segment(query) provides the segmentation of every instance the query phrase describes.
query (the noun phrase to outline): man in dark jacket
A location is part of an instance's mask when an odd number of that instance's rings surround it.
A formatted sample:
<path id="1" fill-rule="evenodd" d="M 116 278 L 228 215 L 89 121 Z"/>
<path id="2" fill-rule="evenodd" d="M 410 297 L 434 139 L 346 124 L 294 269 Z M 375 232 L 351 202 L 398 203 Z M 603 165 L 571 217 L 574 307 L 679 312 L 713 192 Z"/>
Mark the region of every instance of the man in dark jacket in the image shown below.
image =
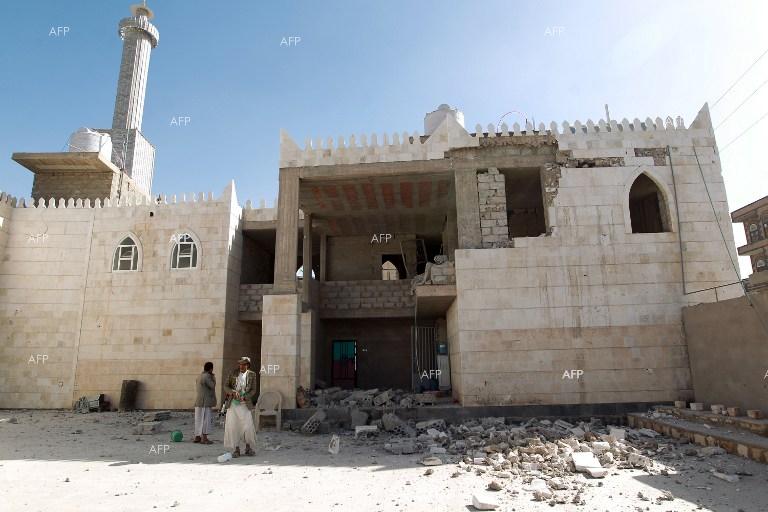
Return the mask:
<path id="1" fill-rule="evenodd" d="M 195 434 L 194 443 L 213 444 L 207 437 L 210 432 L 212 421 L 212 408 L 216 406 L 216 399 L 215 392 L 216 382 L 212 362 L 206 362 L 202 373 L 197 377 L 196 386 L 195 417 Z"/>

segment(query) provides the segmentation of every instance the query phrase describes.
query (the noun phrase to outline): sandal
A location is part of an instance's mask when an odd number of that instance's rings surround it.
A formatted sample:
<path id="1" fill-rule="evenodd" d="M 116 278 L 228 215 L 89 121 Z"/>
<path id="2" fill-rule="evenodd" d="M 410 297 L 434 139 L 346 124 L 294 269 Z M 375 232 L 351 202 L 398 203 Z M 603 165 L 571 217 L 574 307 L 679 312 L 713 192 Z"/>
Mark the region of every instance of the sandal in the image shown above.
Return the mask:
<path id="1" fill-rule="evenodd" d="M 232 457 L 235 458 L 239 458 L 241 456 L 239 448 L 238 448 L 232 453 Z"/>
<path id="2" fill-rule="evenodd" d="M 193 439 L 193 443 L 201 443 L 201 439 L 200 436 L 195 436 L 194 441 Z"/>
<path id="3" fill-rule="evenodd" d="M 248 456 L 253 456 L 255 455 L 255 451 L 249 447 L 245 452 L 245 455 Z"/>

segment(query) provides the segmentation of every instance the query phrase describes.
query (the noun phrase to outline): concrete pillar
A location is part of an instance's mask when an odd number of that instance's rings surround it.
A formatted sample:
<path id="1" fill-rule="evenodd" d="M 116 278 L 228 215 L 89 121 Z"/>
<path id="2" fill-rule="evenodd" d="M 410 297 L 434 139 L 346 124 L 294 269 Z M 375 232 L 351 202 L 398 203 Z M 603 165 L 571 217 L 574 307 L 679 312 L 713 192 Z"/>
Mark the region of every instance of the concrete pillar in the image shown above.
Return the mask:
<path id="1" fill-rule="evenodd" d="M 313 249 L 312 244 L 312 214 L 308 213 L 305 213 L 303 223 L 303 288 L 302 290 L 303 300 L 305 304 L 309 305 L 311 292 L 312 278 L 312 253 Z"/>
<path id="2" fill-rule="evenodd" d="M 301 342 L 302 326 L 301 301 L 298 294 L 288 294 L 284 295 L 265 295 L 263 299 L 261 355 L 261 366 L 277 365 L 278 370 L 273 374 L 266 372 L 260 376 L 261 391 L 276 391 L 280 393 L 283 399 L 282 408 L 291 409 L 296 407 L 296 389 L 300 384 L 301 366 Z"/>
<path id="3" fill-rule="evenodd" d="M 327 235 L 322 232 L 320 240 L 320 271 L 319 280 L 322 282 L 326 281 L 327 252 Z"/>
<path id="4" fill-rule="evenodd" d="M 297 170 L 281 170 L 279 180 L 278 213 L 276 233 L 274 284 L 275 291 L 284 292 L 296 292 L 296 270 L 298 242 L 299 194 L 299 178 Z"/>
<path id="5" fill-rule="evenodd" d="M 481 248 L 481 234 L 478 197 L 477 176 L 475 170 L 456 170 L 454 174 L 455 180 L 456 208 L 458 240 L 458 249 Z"/>

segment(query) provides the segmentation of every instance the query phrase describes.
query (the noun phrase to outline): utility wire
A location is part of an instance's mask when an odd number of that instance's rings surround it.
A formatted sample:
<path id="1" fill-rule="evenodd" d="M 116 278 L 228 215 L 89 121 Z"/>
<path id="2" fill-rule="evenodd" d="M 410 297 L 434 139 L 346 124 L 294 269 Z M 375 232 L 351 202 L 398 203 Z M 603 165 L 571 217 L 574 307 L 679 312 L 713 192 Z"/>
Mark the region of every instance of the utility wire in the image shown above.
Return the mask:
<path id="1" fill-rule="evenodd" d="M 768 52 L 768 47 L 740 76 L 736 79 L 720 97 L 716 100 L 712 106 L 713 109 L 732 89 L 749 71 L 753 68 L 755 64 L 763 58 Z"/>
<path id="2" fill-rule="evenodd" d="M 755 306 L 749 295 L 749 292 L 743 280 L 740 279 L 740 275 L 737 264 L 732 255 L 727 241 L 726 240 L 722 226 L 717 214 L 699 159 L 695 146 L 693 146 L 694 154 L 697 164 L 708 199 L 725 248 L 735 273 L 743 290 L 747 302 L 757 316 L 758 321 L 761 325 L 767 337 L 768 335 L 768 324 L 766 324 L 762 316 Z"/>
<path id="3" fill-rule="evenodd" d="M 736 137 L 730 141 L 724 146 L 719 151 L 720 154 L 732 144 L 752 128 L 759 123 L 768 116 L 768 112 L 765 112 L 762 116 L 743 131 Z"/>
<path id="4" fill-rule="evenodd" d="M 768 83 L 768 79 L 759 86 L 745 99 L 718 124 L 715 128 L 716 129 L 720 127 L 723 124 L 737 111 L 756 93 L 764 86 Z"/>

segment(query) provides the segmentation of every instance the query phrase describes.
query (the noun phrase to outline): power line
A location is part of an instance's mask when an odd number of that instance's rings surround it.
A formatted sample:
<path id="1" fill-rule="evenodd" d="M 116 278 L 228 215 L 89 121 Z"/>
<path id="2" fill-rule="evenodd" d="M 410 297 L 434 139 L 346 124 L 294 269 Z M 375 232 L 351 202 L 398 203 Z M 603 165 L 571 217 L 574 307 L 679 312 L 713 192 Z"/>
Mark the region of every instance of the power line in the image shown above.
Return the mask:
<path id="1" fill-rule="evenodd" d="M 732 144 L 756 125 L 761 122 L 764 118 L 768 117 L 768 111 L 762 115 L 762 116 L 743 131 L 736 137 L 730 141 L 724 146 L 720 149 L 719 153 L 721 153 Z"/>
<path id="2" fill-rule="evenodd" d="M 717 225 L 727 254 L 737 278 L 739 278 L 742 289 L 747 302 L 757 316 L 757 319 L 767 336 L 768 336 L 768 324 L 766 324 L 760 312 L 756 309 L 754 304 L 750 297 L 747 287 L 741 277 L 736 261 L 731 253 L 729 244 L 726 240 L 719 216 L 718 216 L 701 166 L 695 145 L 693 151 L 706 193 L 714 216 L 714 220 Z"/>
<path id="3" fill-rule="evenodd" d="M 759 86 L 749 95 L 732 111 L 715 127 L 715 129 L 719 128 L 723 124 L 737 111 L 756 93 L 764 86 L 768 83 L 768 79 Z"/>
<path id="4" fill-rule="evenodd" d="M 768 52 L 768 48 L 767 48 L 731 85 L 714 103 L 712 106 L 713 109 L 741 79 L 753 68 L 755 64 L 763 58 Z"/>

